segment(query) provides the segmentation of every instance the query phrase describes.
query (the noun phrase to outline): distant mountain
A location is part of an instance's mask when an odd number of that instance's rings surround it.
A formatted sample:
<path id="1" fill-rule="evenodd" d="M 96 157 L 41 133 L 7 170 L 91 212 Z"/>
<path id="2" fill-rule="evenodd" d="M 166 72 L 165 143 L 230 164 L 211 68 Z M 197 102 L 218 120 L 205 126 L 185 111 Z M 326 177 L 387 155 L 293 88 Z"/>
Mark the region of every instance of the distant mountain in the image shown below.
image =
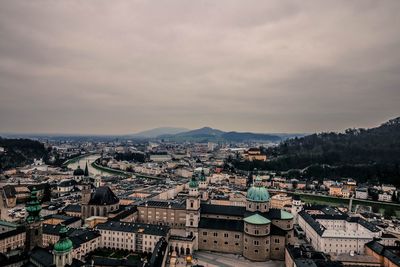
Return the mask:
<path id="1" fill-rule="evenodd" d="M 222 137 L 226 140 L 238 142 L 241 142 L 249 140 L 260 141 L 265 141 L 278 142 L 282 140 L 282 138 L 281 137 L 277 135 L 267 134 L 254 133 L 248 132 L 227 132 L 222 135 Z"/>
<path id="2" fill-rule="evenodd" d="M 270 134 L 265 134 L 245 132 L 226 132 L 221 130 L 215 129 L 208 127 L 201 128 L 173 135 L 166 135 L 158 136 L 158 138 L 166 139 L 172 141 L 183 142 L 181 141 L 204 142 L 209 142 L 207 141 L 216 142 L 236 142 L 253 141 L 274 142 L 278 142 L 283 139 L 278 135 Z"/>
<path id="3" fill-rule="evenodd" d="M 172 135 L 180 133 L 189 131 L 189 129 L 184 128 L 164 127 L 158 127 L 160 128 L 156 128 L 140 132 L 130 135 L 130 137 L 149 138 L 155 138 L 162 135 Z"/>

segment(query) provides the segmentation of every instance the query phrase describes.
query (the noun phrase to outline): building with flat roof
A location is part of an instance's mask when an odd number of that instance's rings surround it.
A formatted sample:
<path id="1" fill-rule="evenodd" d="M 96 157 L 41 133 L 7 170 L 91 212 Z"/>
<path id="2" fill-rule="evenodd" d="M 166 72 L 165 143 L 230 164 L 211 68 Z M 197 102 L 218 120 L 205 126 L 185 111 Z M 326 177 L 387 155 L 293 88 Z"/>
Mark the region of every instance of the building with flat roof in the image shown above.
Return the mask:
<path id="1" fill-rule="evenodd" d="M 364 254 L 364 245 L 377 237 L 381 236 L 382 232 L 379 228 L 360 217 L 352 217 L 333 208 L 327 207 L 321 207 L 311 208 L 303 210 L 299 213 L 298 221 L 299 225 L 305 233 L 306 238 L 316 250 L 331 254 L 336 254 L 356 252 L 360 254 Z"/>

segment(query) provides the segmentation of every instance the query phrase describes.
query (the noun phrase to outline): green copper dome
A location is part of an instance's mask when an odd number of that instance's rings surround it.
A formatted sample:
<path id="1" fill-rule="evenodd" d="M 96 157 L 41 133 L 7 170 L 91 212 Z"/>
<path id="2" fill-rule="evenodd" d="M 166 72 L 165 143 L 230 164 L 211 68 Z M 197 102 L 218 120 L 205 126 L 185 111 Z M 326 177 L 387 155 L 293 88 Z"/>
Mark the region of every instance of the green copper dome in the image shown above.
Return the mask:
<path id="1" fill-rule="evenodd" d="M 268 219 L 258 214 L 254 214 L 254 215 L 249 216 L 245 218 L 244 219 L 245 222 L 250 224 L 257 225 L 263 225 L 271 223 L 272 222 Z"/>
<path id="2" fill-rule="evenodd" d="M 199 176 L 199 180 L 202 181 L 206 181 L 206 177 L 203 170 L 202 170 Z"/>
<path id="3" fill-rule="evenodd" d="M 294 216 L 290 213 L 286 211 L 282 210 L 281 209 L 280 219 L 285 220 L 290 220 L 294 218 Z"/>
<path id="4" fill-rule="evenodd" d="M 54 246 L 54 250 L 59 253 L 62 253 L 71 251 L 73 247 L 72 241 L 68 238 L 67 234 L 68 230 L 63 224 L 62 226 L 59 233 L 60 235 L 60 239 L 56 242 Z"/>
<path id="5" fill-rule="evenodd" d="M 26 204 L 26 210 L 28 213 L 28 215 L 26 219 L 27 222 L 30 223 L 36 222 L 41 220 L 40 214 L 41 208 L 42 210 L 40 202 L 38 201 L 36 188 L 33 188 L 31 192 L 30 198 Z"/>
<path id="6" fill-rule="evenodd" d="M 255 202 L 264 202 L 269 201 L 270 197 L 269 193 L 266 188 L 262 185 L 262 180 L 261 178 L 257 176 L 254 184 L 247 192 L 247 200 Z"/>
<path id="7" fill-rule="evenodd" d="M 194 188 L 198 187 L 198 183 L 193 175 L 192 178 L 190 182 L 189 181 L 189 186 L 190 188 Z"/>

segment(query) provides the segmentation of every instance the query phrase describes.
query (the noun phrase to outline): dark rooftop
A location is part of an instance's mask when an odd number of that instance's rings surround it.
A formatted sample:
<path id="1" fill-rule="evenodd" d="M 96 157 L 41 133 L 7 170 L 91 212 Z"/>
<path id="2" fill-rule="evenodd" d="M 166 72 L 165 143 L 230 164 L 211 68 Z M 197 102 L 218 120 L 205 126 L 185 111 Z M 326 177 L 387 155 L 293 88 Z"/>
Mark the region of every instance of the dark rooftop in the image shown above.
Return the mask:
<path id="1" fill-rule="evenodd" d="M 113 221 L 107 221 L 107 222 L 100 224 L 96 225 L 96 229 L 103 230 L 119 231 L 124 232 L 132 232 L 136 233 L 140 232 L 145 234 L 161 236 L 165 236 L 169 233 L 170 227 L 151 224 L 136 223 L 132 223 Z"/>
<path id="2" fill-rule="evenodd" d="M 199 224 L 199 228 L 208 229 L 215 229 L 220 230 L 235 231 L 242 232 L 244 223 L 242 220 L 231 220 L 225 219 L 205 218 L 201 218 Z"/>
<path id="3" fill-rule="evenodd" d="M 139 204 L 138 206 L 143 206 L 154 207 L 167 208 L 170 206 L 175 209 L 186 209 L 186 202 L 185 200 L 177 201 L 179 200 L 169 201 L 162 201 L 152 200 L 148 200 Z"/>
<path id="4" fill-rule="evenodd" d="M 92 195 L 90 200 L 88 204 L 91 205 L 113 205 L 119 203 L 119 200 L 108 186 L 101 186 L 103 187 L 98 187 Z"/>
<path id="5" fill-rule="evenodd" d="M 238 216 L 243 217 L 245 213 L 246 209 L 245 207 L 235 206 L 220 205 L 206 204 L 202 204 L 201 207 L 201 214 L 213 214 L 217 215 L 234 216 Z"/>

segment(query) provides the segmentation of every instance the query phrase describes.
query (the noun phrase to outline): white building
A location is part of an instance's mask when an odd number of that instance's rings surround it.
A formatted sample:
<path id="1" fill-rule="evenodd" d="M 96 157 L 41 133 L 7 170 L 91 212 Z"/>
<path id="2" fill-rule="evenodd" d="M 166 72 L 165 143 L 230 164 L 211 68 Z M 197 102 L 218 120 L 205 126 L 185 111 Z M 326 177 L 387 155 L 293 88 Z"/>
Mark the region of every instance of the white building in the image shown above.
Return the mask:
<path id="1" fill-rule="evenodd" d="M 378 195 L 378 199 L 379 201 L 390 202 L 392 201 L 392 195 L 387 193 L 382 193 Z"/>
<path id="2" fill-rule="evenodd" d="M 321 251 L 330 254 L 337 254 L 354 252 L 362 254 L 364 253 L 364 244 L 370 242 L 376 237 L 380 237 L 382 233 L 380 229 L 360 217 L 350 217 L 346 214 L 332 208 L 322 208 L 324 209 L 306 210 L 299 211 L 298 223 L 305 233 L 306 238 L 317 251 Z"/>
<path id="3" fill-rule="evenodd" d="M 396 187 L 392 185 L 388 184 L 382 184 L 381 188 L 382 190 L 382 191 L 390 193 L 394 191 L 396 191 Z"/>
<path id="4" fill-rule="evenodd" d="M 168 240 L 170 228 L 164 225 L 164 226 L 149 224 L 133 223 L 129 223 L 117 221 L 110 221 L 97 225 L 95 229 L 99 231 L 101 235 L 100 246 L 105 248 L 116 249 L 122 249 L 137 252 L 152 252 L 155 246 L 162 236 Z"/>
<path id="5" fill-rule="evenodd" d="M 355 198 L 360 199 L 367 199 L 368 197 L 368 192 L 367 188 L 357 188 L 355 191 Z"/>

